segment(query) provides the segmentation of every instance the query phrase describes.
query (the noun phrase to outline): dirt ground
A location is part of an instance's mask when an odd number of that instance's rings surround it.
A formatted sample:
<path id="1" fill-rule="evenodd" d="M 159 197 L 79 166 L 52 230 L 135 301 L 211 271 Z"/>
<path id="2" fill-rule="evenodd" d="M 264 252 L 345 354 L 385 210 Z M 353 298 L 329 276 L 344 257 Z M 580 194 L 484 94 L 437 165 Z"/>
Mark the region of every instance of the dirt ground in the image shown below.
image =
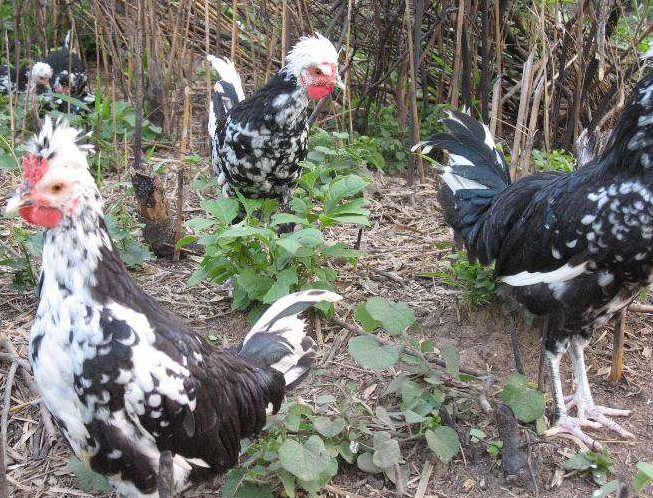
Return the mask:
<path id="1" fill-rule="evenodd" d="M 494 409 L 499 405 L 501 390 L 514 370 L 507 320 L 497 304 L 470 311 L 460 299 L 459 293 L 419 274 L 434 270 L 450 250 L 437 248 L 439 242 L 451 240 L 448 229 L 444 225 L 435 199 L 436 179 L 409 186 L 403 178 L 376 175 L 373 189 L 367 194 L 371 201 L 372 226 L 363 233 L 362 247 L 367 253 L 356 267 L 339 267 L 338 289 L 346 299 L 338 306 L 337 315 L 351 323 L 354 304 L 374 294 L 411 304 L 421 326 L 409 333 L 416 338 L 432 338 L 438 346 L 451 343 L 460 351 L 462 365 L 489 372 L 495 380 L 487 396 Z M 653 461 L 653 380 L 652 371 L 653 331 L 648 315 L 629 313 L 627 322 L 628 332 L 625 357 L 625 381 L 617 387 L 607 382 L 612 341 L 611 328 L 595 334 L 588 349 L 588 372 L 597 402 L 634 411 L 622 424 L 638 437 L 634 442 L 620 440 L 606 431 L 591 432 L 607 447 L 616 464 L 617 473 L 632 477 L 636 461 Z M 65 470 L 69 454 L 62 439 L 45 455 L 39 455 L 41 428 L 37 397 L 32 394 L 19 367 L 14 383 L 12 396 L 5 408 L 8 412 L 7 477 L 16 497 L 72 497 L 91 496 L 78 490 L 77 480 Z M 226 289 L 205 282 L 189 290 L 185 282 L 198 263 L 192 259 L 180 262 L 150 261 L 132 274 L 144 288 L 198 331 L 217 336 L 233 343 L 243 336 L 247 328 L 246 315 L 232 311 Z M 410 468 L 407 496 L 414 496 L 421 480 L 429 482 L 424 497 L 485 497 L 532 496 L 517 484 L 507 482 L 500 467 L 483 451 L 466 451 L 447 466 L 437 463 L 423 441 L 411 442 L 401 447 Z M 372 373 L 358 367 L 345 351 L 350 332 L 327 324 L 321 324 L 319 370 L 291 395 L 312 403 L 316 397 L 354 380 L 373 408 L 377 402 L 377 396 L 398 372 Z M 533 452 L 540 457 L 538 480 L 540 497 L 588 497 L 595 488 L 587 476 L 560 473 L 560 464 L 579 449 L 573 441 L 560 438 L 542 439 L 529 431 Z M 0 323 L 2 335 L 24 361 L 27 357 L 28 334 L 37 303 L 33 291 L 19 292 L 10 287 L 10 275 L 0 269 Z M 337 497 L 397 497 L 393 483 L 341 464 L 339 473 L 323 495 Z M 537 328 L 526 326 L 518 319 L 518 331 L 524 364 L 530 377 L 536 379 L 539 350 Z M 497 436 L 493 415 L 478 411 L 476 422 L 491 438 Z M 5 343 L 0 360 L 0 376 L 3 391 L 12 358 Z M 354 241 L 357 230 L 332 230 L 329 241 Z M 7 197 L 16 179 L 0 176 L 0 198 Z M 186 218 L 197 216 L 198 199 L 187 195 Z M 218 482 L 214 487 L 187 494 L 191 496 L 217 496 Z M 567 392 L 571 387 L 571 369 L 567 361 L 563 365 Z M 9 228 L 7 220 L 0 220 L 0 236 L 5 237 Z M 169 171 L 170 192 L 174 190 L 174 173 Z"/>

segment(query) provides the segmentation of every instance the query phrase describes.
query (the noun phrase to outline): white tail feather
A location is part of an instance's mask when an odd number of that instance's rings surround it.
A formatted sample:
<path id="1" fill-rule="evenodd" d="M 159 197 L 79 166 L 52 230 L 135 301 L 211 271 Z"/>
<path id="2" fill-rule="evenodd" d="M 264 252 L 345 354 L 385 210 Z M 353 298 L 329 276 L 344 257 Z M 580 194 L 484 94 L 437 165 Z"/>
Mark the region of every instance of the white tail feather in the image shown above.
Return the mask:
<path id="1" fill-rule="evenodd" d="M 553 271 L 549 272 L 531 272 L 523 271 L 517 274 L 502 277 L 501 280 L 508 285 L 518 287 L 543 283 L 550 284 L 564 282 L 574 278 L 585 272 L 587 265 L 587 261 L 573 267 L 568 263 Z"/>
<path id="2" fill-rule="evenodd" d="M 312 360 L 307 364 L 302 365 L 301 360 L 305 357 L 312 357 L 315 351 L 315 344 L 313 340 L 305 336 L 305 321 L 297 315 L 314 304 L 322 301 L 333 302 L 339 301 L 342 297 L 335 293 L 328 291 L 315 289 L 287 295 L 273 303 L 252 328 L 243 341 L 243 349 L 251 339 L 258 334 L 275 336 L 275 342 L 282 344 L 289 351 L 270 366 L 284 375 L 286 386 L 290 385 L 306 373 Z"/>
<path id="3" fill-rule="evenodd" d="M 240 76 L 231 60 L 227 58 L 219 58 L 209 54 L 207 55 L 207 59 L 211 64 L 214 69 L 218 72 L 220 79 L 229 83 L 233 86 L 239 101 L 245 100 L 244 93 Z M 222 87 L 220 85 L 220 81 L 217 81 L 214 87 L 214 91 L 218 92 L 222 91 Z"/>
<path id="4" fill-rule="evenodd" d="M 450 189 L 454 193 L 459 190 L 470 189 L 487 189 L 488 187 L 474 180 L 471 180 L 458 175 L 454 174 L 450 166 L 444 167 L 444 173 L 442 174 L 442 178 Z"/>

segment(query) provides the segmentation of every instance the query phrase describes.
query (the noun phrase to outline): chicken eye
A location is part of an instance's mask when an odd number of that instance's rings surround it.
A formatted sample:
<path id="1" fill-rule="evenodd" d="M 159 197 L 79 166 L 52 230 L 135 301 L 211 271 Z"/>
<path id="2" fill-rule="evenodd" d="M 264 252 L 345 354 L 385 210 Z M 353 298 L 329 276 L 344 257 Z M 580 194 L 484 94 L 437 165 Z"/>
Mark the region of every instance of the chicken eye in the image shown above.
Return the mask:
<path id="1" fill-rule="evenodd" d="M 319 76 L 324 74 L 324 72 L 318 67 L 314 67 L 313 69 L 315 74 Z"/>
<path id="2" fill-rule="evenodd" d="M 63 189 L 63 185 L 58 183 L 51 186 L 51 192 L 56 194 L 57 193 L 61 192 Z"/>

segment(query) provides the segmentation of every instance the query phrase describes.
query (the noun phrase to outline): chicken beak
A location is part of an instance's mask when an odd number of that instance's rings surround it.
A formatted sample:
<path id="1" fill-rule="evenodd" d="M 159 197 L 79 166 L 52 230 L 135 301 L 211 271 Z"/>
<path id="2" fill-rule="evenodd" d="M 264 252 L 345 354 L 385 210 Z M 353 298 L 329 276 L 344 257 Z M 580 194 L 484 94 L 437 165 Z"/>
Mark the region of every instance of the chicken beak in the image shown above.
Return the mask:
<path id="1" fill-rule="evenodd" d="M 336 78 L 334 83 L 340 90 L 344 91 L 345 89 L 345 85 L 339 73 L 337 71 L 336 74 Z"/>
<path id="2" fill-rule="evenodd" d="M 17 213 L 19 209 L 28 205 L 29 205 L 30 201 L 28 194 L 29 194 L 29 190 L 24 190 L 18 189 L 13 197 L 8 200 L 5 210 L 5 214 L 9 215 L 10 214 Z"/>

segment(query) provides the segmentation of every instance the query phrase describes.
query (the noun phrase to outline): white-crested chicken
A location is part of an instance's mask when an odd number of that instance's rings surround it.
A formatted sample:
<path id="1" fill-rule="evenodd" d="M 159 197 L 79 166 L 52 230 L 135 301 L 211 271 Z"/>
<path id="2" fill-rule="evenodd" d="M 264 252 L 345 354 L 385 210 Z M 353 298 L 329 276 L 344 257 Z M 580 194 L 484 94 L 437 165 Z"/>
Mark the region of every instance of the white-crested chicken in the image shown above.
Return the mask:
<path id="1" fill-rule="evenodd" d="M 44 402 L 77 457 L 108 478 L 120 494 L 127 497 L 158 497 L 157 479 L 161 452 L 171 451 L 174 486 L 178 492 L 197 482 L 223 472 L 237 463 L 241 438 L 254 436 L 264 427 L 268 405 L 278 410 L 285 391 L 305 377 L 314 362 L 315 342 L 304 334 L 305 322 L 296 315 L 315 303 L 340 300 L 338 295 L 324 290 L 309 290 L 285 296 L 270 306 L 237 348 L 213 347 L 137 286 L 129 275 L 111 241 L 104 222 L 101 197 L 87 164 L 87 148 L 77 144 L 78 131 L 63 123 L 53 126 L 48 116 L 39 135 L 32 140 L 23 162 L 23 181 L 6 207 L 8 212 L 17 212 L 28 223 L 45 228 L 38 308 L 31 332 L 29 359 Z"/>

